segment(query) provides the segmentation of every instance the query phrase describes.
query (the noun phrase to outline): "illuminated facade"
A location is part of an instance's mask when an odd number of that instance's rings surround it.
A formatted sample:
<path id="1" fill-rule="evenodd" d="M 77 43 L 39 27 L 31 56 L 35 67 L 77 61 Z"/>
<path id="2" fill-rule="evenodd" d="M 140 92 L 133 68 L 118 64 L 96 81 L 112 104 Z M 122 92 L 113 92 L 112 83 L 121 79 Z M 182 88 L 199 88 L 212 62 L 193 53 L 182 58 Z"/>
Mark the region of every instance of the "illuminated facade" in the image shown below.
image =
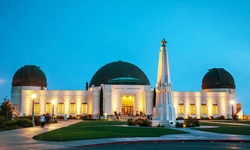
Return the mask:
<path id="1" fill-rule="evenodd" d="M 99 114 L 102 108 L 103 114 L 112 115 L 116 112 L 125 115 L 134 115 L 138 113 L 149 114 L 153 114 L 153 108 L 158 104 L 157 99 L 154 103 L 154 88 L 151 87 L 147 77 L 141 69 L 131 63 L 120 61 L 112 62 L 101 67 L 93 76 L 87 89 L 88 90 L 48 90 L 46 77 L 42 70 L 38 67 L 33 65 L 27 65 L 21 68 L 14 74 L 12 83 L 11 96 L 12 103 L 16 105 L 20 115 L 32 115 L 32 108 L 34 108 L 35 115 L 41 115 L 47 113 L 54 114 L 57 116 L 72 115 L 70 116 L 85 115 L 95 115 Z M 214 119 L 223 115 L 227 118 L 231 118 L 232 112 L 236 111 L 236 97 L 234 80 L 230 73 L 221 68 L 213 68 L 208 71 L 203 78 L 202 83 L 202 92 L 183 92 L 171 91 L 171 101 L 174 112 L 176 118 L 179 117 L 187 118 L 188 116 L 200 118 L 214 117 Z M 240 119 L 243 117 L 242 110 L 238 114 Z M 32 94 L 36 94 L 36 98 L 31 97 Z M 101 96 L 101 90 L 103 90 L 103 96 Z M 53 99 L 56 103 L 51 103 Z M 156 98 L 157 96 L 157 89 L 156 91 Z"/>

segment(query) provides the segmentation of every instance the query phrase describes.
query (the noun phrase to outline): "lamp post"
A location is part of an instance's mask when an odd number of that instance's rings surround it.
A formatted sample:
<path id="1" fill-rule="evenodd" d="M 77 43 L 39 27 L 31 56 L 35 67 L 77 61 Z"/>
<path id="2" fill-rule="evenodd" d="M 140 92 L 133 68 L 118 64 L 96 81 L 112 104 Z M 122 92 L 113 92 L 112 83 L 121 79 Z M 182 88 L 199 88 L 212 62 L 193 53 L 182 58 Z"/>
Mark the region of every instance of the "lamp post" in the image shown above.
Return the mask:
<path id="1" fill-rule="evenodd" d="M 232 106 L 232 119 L 234 122 L 234 101 L 232 99 L 231 102 L 230 102 Z"/>
<path id="2" fill-rule="evenodd" d="M 32 94 L 31 96 L 32 100 L 32 120 L 33 128 L 35 126 L 34 117 L 34 99 L 36 98 L 36 94 Z"/>
<path id="3" fill-rule="evenodd" d="M 52 122 L 54 122 L 54 110 L 55 100 L 52 100 L 52 106 L 53 104 L 52 111 Z"/>

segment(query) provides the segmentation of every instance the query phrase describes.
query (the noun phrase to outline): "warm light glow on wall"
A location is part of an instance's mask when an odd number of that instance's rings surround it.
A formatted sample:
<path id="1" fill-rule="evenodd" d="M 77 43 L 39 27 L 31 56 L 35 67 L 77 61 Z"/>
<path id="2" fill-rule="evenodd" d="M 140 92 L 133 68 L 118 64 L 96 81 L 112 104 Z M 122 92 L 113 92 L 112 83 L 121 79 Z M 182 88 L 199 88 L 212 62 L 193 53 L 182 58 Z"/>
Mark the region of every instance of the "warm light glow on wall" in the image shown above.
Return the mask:
<path id="1" fill-rule="evenodd" d="M 31 97 L 33 99 L 35 99 L 37 95 L 36 94 L 32 94 Z"/>
<path id="2" fill-rule="evenodd" d="M 69 106 L 70 102 L 69 104 L 69 99 L 67 98 L 65 98 L 64 103 L 65 114 L 69 114 Z"/>
<path id="3" fill-rule="evenodd" d="M 53 99 L 51 102 L 54 106 L 56 104 L 56 100 Z"/>
<path id="4" fill-rule="evenodd" d="M 208 117 L 212 116 L 213 115 L 212 110 L 212 100 L 214 99 L 208 98 L 206 101 L 207 107 L 207 111 Z"/>
<path id="5" fill-rule="evenodd" d="M 76 114 L 79 114 L 77 115 L 81 114 L 81 106 L 82 102 L 81 104 L 81 98 L 77 98 L 76 101 Z"/>
<path id="6" fill-rule="evenodd" d="M 184 99 L 184 117 L 187 118 L 188 118 L 188 117 L 190 114 L 190 108 L 189 110 L 190 106 L 190 102 L 188 97 L 186 97 L 188 98 L 184 97 L 185 101 Z"/>
<path id="7" fill-rule="evenodd" d="M 121 101 L 117 99 L 112 99 L 111 105 L 112 103 L 112 107 L 113 113 L 115 110 L 118 114 L 120 109 L 120 107 L 118 110 L 118 101 Z"/>
<path id="8" fill-rule="evenodd" d="M 201 111 L 201 98 L 199 97 L 195 97 L 195 102 L 196 116 L 199 120 L 200 119 Z M 195 93 L 195 95 L 199 96 L 198 95 L 200 96 L 200 94 Z"/>

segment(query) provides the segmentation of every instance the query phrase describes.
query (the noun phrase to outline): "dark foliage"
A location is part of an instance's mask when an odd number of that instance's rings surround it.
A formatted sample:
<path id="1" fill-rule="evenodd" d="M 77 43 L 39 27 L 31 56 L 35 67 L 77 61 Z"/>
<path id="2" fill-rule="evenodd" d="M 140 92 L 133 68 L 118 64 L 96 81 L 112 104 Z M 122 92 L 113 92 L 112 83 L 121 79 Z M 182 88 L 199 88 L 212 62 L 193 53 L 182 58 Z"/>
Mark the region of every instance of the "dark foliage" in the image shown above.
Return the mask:
<path id="1" fill-rule="evenodd" d="M 154 93 L 153 98 L 153 107 L 157 106 L 156 105 L 156 89 L 154 87 L 154 91 L 153 95 Z"/>
<path id="2" fill-rule="evenodd" d="M 100 93 L 100 116 L 103 116 L 103 88 L 101 86 Z"/>
<path id="3" fill-rule="evenodd" d="M 150 120 L 146 119 L 145 119 L 140 118 L 135 120 L 131 119 L 128 119 L 127 123 L 128 121 L 128 125 L 133 126 L 152 126 L 152 122 Z"/>
<path id="4" fill-rule="evenodd" d="M 199 126 L 199 120 L 196 119 L 198 118 L 187 117 L 189 118 L 184 120 L 184 125 L 185 123 L 186 127 L 192 127 Z"/>
<path id="5" fill-rule="evenodd" d="M 6 98 L 4 98 L 4 102 L 2 103 L 0 107 L 1 107 L 0 112 L 0 116 L 4 116 L 5 117 L 5 121 L 11 120 L 12 118 L 12 113 L 13 115 L 12 109 L 12 105 L 11 101 Z"/>

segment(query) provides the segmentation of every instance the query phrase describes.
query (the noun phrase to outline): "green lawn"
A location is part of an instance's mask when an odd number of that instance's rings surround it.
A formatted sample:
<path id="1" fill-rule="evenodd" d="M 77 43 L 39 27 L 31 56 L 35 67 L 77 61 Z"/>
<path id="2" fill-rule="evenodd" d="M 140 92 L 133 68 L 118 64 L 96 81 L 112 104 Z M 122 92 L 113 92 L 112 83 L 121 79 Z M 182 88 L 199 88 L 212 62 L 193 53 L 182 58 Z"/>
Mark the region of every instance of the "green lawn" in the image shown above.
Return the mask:
<path id="1" fill-rule="evenodd" d="M 128 122 L 112 121 L 85 121 L 70 126 L 55 130 L 32 137 L 37 140 L 59 141 L 83 140 L 86 139 L 109 138 L 130 137 L 157 137 L 168 134 L 185 134 L 186 132 L 160 127 L 161 128 L 151 127 L 130 127 L 114 126 L 117 125 L 126 125 L 127 123 Z"/>
<path id="2" fill-rule="evenodd" d="M 217 128 L 194 128 L 192 129 L 198 130 L 211 132 L 227 134 L 231 134 L 246 135 L 250 135 L 250 127 L 248 126 L 244 126 L 238 125 L 234 123 L 230 124 L 226 124 L 212 123 L 204 122 L 200 122 L 200 125 L 203 126 L 220 126 Z"/>
<path id="3" fill-rule="evenodd" d="M 210 120 L 213 122 L 220 122 L 233 123 L 233 121 L 231 120 Z M 238 120 L 237 123 L 246 124 L 250 124 L 250 121 L 246 120 Z"/>
<path id="4" fill-rule="evenodd" d="M 227 124 L 221 124 L 214 122 L 200 122 L 200 126 L 221 126 L 219 127 L 224 126 L 240 126 L 234 123 L 230 124 L 231 125 Z"/>

